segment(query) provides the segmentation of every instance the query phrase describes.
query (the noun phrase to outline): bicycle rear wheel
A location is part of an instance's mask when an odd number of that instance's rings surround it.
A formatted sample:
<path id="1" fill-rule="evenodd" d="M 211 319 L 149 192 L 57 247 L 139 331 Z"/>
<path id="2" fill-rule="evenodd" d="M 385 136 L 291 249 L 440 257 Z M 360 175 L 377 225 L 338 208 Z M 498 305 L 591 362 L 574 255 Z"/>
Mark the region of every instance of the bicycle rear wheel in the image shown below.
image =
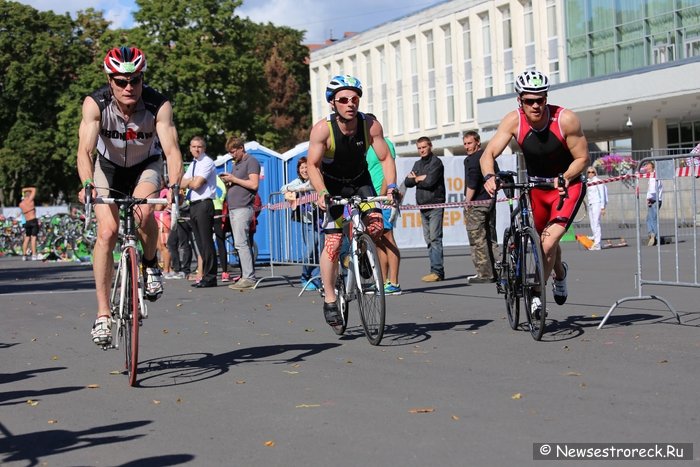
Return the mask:
<path id="1" fill-rule="evenodd" d="M 509 227 L 504 233 L 500 275 L 499 280 L 505 296 L 506 307 L 507 315 L 510 327 L 514 330 L 519 326 L 520 299 L 516 285 L 517 277 L 517 263 L 516 265 L 517 248 L 515 239 Z"/>
<path id="2" fill-rule="evenodd" d="M 341 269 L 336 280 L 336 303 L 341 314 L 342 320 L 342 324 L 331 327 L 337 335 L 343 335 L 347 327 L 349 312 L 349 302 L 346 291 L 344 277 Z M 352 272 L 346 271 L 349 275 Z"/>
<path id="3" fill-rule="evenodd" d="M 124 321 L 123 344 L 126 357 L 126 367 L 129 378 L 129 382 L 130 386 L 134 386 L 136 382 L 138 359 L 139 332 L 139 293 L 138 288 L 139 284 L 138 263 L 136 251 L 134 247 L 126 247 L 123 253 L 125 259 L 126 289 L 123 294 L 124 300 Z"/>
<path id="4" fill-rule="evenodd" d="M 383 337 L 385 322 L 385 299 L 383 279 L 374 242 L 367 234 L 361 234 L 357 239 L 356 261 L 354 263 L 354 271 L 358 279 L 358 302 L 362 324 L 369 342 L 373 345 L 378 345 Z"/>
<path id="5" fill-rule="evenodd" d="M 532 336 L 535 340 L 540 340 L 544 331 L 546 316 L 546 297 L 545 280 L 543 264 L 543 258 L 539 236 L 533 227 L 527 227 L 522 238 L 521 263 L 522 270 L 524 303 L 529 329 Z M 541 304 L 538 312 L 533 311 L 532 303 L 533 297 L 539 297 Z"/>

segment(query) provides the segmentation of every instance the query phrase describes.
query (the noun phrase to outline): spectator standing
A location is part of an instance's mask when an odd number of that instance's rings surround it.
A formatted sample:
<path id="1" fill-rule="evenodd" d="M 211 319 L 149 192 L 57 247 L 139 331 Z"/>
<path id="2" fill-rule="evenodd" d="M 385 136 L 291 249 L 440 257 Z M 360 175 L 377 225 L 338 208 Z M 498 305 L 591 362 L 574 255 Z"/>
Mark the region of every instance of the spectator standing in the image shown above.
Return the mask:
<path id="1" fill-rule="evenodd" d="M 228 270 L 228 253 L 226 247 L 226 233 L 224 232 L 223 205 L 226 198 L 227 188 L 225 183 L 219 176 L 216 177 L 216 195 L 214 199 L 214 221 L 213 226 L 217 252 L 219 260 L 219 265 L 222 269 L 221 278 L 221 282 L 230 282 L 231 279 Z"/>
<path id="2" fill-rule="evenodd" d="M 223 173 L 219 176 L 229 186 L 227 197 L 230 219 L 234 241 L 234 245 L 238 253 L 242 273 L 240 280 L 228 287 L 239 290 L 255 288 L 255 274 L 252 245 L 249 237 L 251 223 L 255 217 L 253 205 L 258 188 L 261 169 L 258 161 L 246 152 L 243 139 L 236 137 L 230 137 L 226 143 L 226 149 L 233 158 L 234 164 L 232 173 Z"/>
<path id="3" fill-rule="evenodd" d="M 189 220 L 190 212 L 189 204 L 186 200 L 184 194 L 184 190 L 182 190 L 180 198 L 181 202 L 179 208 L 180 217 L 177 222 L 175 229 L 171 231 L 168 237 L 167 246 L 170 253 L 171 262 L 173 273 L 167 278 L 172 279 L 191 279 L 192 247 L 190 241 L 192 234 L 192 228 Z"/>
<path id="4" fill-rule="evenodd" d="M 476 274 L 467 277 L 467 284 L 491 283 L 495 282 L 496 278 L 494 265 L 496 256 L 497 240 L 495 206 L 491 202 L 483 204 L 466 205 L 464 210 L 465 220 L 472 258 Z M 486 202 L 493 198 L 484 188 L 484 178 L 481 172 L 480 161 L 483 150 L 480 143 L 480 134 L 475 131 L 467 131 L 463 137 L 463 142 L 467 155 L 464 161 L 465 173 L 465 202 L 482 201 Z M 499 169 L 496 163 L 495 170 L 497 174 Z"/>
<path id="5" fill-rule="evenodd" d="M 655 171 L 655 162 L 649 161 L 644 165 L 645 173 L 651 174 L 648 180 L 648 186 L 646 195 L 646 199 L 648 208 L 647 214 L 648 246 L 653 246 L 657 244 L 658 240 L 658 213 L 662 203 L 663 183 L 657 179 Z"/>
<path id="6" fill-rule="evenodd" d="M 588 215 L 590 220 L 590 224 L 593 236 L 593 244 L 588 250 L 601 250 L 601 225 L 600 221 L 605 212 L 608 201 L 607 187 L 601 181 L 597 175 L 597 171 L 593 166 L 589 166 L 587 170 L 587 181 L 589 185 L 587 188 L 587 199 Z"/>
<path id="7" fill-rule="evenodd" d="M 199 288 L 217 287 L 217 267 L 213 239 L 214 207 L 213 200 L 216 193 L 216 172 L 213 160 L 207 156 L 205 139 L 196 135 L 190 142 L 190 151 L 194 159 L 182 178 L 181 187 L 188 189 L 186 197 L 190 203 L 190 217 L 196 244 L 202 260 L 201 280 L 193 286 Z"/>
<path id="8" fill-rule="evenodd" d="M 392 215 L 394 208 L 383 207 L 382 210 L 384 229 L 382 235 L 376 242 L 377 250 L 382 271 L 382 275 L 385 279 L 385 295 L 400 295 L 402 292 L 399 282 L 400 251 L 395 240 L 393 233 L 393 222 Z M 381 163 L 378 158 L 374 150 L 371 146 L 367 152 L 366 159 L 367 157 L 368 168 L 376 193 L 380 195 L 386 195 L 387 189 L 387 184 Z M 395 146 L 389 139 L 385 137 L 392 158 L 396 159 Z M 366 114 L 373 117 L 375 117 L 371 114 Z"/>
<path id="9" fill-rule="evenodd" d="M 33 260 L 39 260 L 43 258 L 37 253 L 37 238 L 39 230 L 39 223 L 36 214 L 35 201 L 36 191 L 36 187 L 24 187 L 22 190 L 23 197 L 19 204 L 21 210 L 25 220 L 24 226 L 25 232 L 22 249 L 23 260 L 27 260 L 31 258 Z M 31 246 L 31 257 L 28 253 L 28 246 Z"/>
<path id="10" fill-rule="evenodd" d="M 404 181 L 406 188 L 416 187 L 416 201 L 418 205 L 437 204 L 446 202 L 446 193 L 444 175 L 444 167 L 442 161 L 432 153 L 432 141 L 424 135 L 417 140 L 417 147 L 420 157 Z M 420 210 L 423 229 L 423 235 L 428 248 L 430 263 L 430 273 L 420 279 L 425 282 L 444 281 L 443 237 L 443 226 L 444 208 L 430 208 Z"/>
<path id="11" fill-rule="evenodd" d="M 154 216 L 158 225 L 158 244 L 157 248 L 160 255 L 160 260 L 162 267 L 163 278 L 168 279 L 172 279 L 175 273 L 172 271 L 170 253 L 167 247 L 167 243 L 171 225 L 171 214 L 169 208 L 164 205 L 156 205 L 154 208 Z M 163 187 L 160 192 L 159 197 L 164 198 L 168 198 L 167 175 L 164 179 Z"/>
<path id="12" fill-rule="evenodd" d="M 308 163 L 306 157 L 301 157 L 297 163 L 298 177 L 280 188 L 292 210 L 292 219 L 300 223 L 304 248 L 303 260 L 307 263 L 302 266 L 301 283 L 308 290 L 319 290 L 321 285 L 319 278 L 320 274 L 320 267 L 315 264 L 319 264 L 320 243 L 319 218 L 316 205 L 311 203 L 300 204 L 297 200 L 302 195 L 313 190 L 308 177 Z"/>

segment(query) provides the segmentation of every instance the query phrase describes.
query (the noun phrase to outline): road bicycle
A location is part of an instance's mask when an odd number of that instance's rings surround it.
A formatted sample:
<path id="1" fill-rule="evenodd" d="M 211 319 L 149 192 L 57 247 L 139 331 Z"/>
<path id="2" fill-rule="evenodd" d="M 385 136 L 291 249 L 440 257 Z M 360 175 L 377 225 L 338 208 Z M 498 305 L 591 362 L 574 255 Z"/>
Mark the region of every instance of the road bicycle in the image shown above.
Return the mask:
<path id="1" fill-rule="evenodd" d="M 346 225 L 350 248 L 348 269 L 339 272 L 336 282 L 337 305 L 342 318 L 342 323 L 332 327 L 336 334 L 340 335 L 344 334 L 348 323 L 350 301 L 357 300 L 362 325 L 368 340 L 372 345 L 379 345 L 383 337 L 385 325 L 385 295 L 383 278 L 375 244 L 369 235 L 363 222 L 361 208 L 364 204 L 390 201 L 389 196 L 379 196 L 363 197 L 357 195 L 347 198 L 335 196 L 326 198 L 327 213 L 331 206 L 342 206 L 350 212 L 344 218 L 344 233 Z M 341 269 L 345 267 L 341 260 Z"/>
<path id="2" fill-rule="evenodd" d="M 520 183 L 514 182 L 515 172 L 505 171 L 497 174 L 498 186 L 503 189 L 509 202 L 510 218 L 510 226 L 506 228 L 503 239 L 501 260 L 496 262 L 496 271 L 498 275 L 497 287 L 500 294 L 504 294 L 508 319 L 511 329 L 516 330 L 519 325 L 520 300 L 523 300 L 528 327 L 533 339 L 540 341 L 544 331 L 546 316 L 546 279 L 544 273 L 544 263 L 540 237 L 535 228 L 532 216 L 530 193 L 533 188 L 553 189 L 555 185 L 551 182 L 531 181 Z M 533 310 L 532 301 L 534 297 L 539 297 L 541 304 L 538 311 Z M 515 190 L 519 191 L 517 210 L 513 205 Z M 566 193 L 560 196 L 558 210 L 562 206 Z M 558 186 L 564 186 L 563 176 L 559 175 Z"/>
<path id="3" fill-rule="evenodd" d="M 139 329 L 142 323 L 148 316 L 147 306 L 144 300 L 145 280 L 140 266 L 141 260 L 137 240 L 137 224 L 134 211 L 136 206 L 146 204 L 167 204 L 168 200 L 164 198 L 137 198 L 121 193 L 121 198 L 98 197 L 93 200 L 91 195 L 92 187 L 86 188 L 86 209 L 85 224 L 87 228 L 91 218 L 92 204 L 100 204 L 117 205 L 119 212 L 119 242 L 121 246 L 121 252 L 110 293 L 110 305 L 112 324 L 112 337 L 111 342 L 102 346 L 103 350 L 124 348 L 125 354 L 125 364 L 130 386 L 136 385 L 139 345 Z M 178 199 L 173 202 L 172 218 L 176 223 L 178 214 Z M 179 190 L 173 189 L 174 197 Z"/>

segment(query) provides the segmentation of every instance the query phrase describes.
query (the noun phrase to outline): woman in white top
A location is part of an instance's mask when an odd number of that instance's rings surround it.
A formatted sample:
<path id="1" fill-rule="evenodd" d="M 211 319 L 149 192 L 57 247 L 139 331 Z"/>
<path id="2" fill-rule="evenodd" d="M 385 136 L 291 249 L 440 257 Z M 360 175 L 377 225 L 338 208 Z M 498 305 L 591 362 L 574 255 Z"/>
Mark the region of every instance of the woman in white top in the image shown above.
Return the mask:
<path id="1" fill-rule="evenodd" d="M 608 201 L 607 187 L 602 183 L 597 184 L 589 185 L 586 192 L 588 207 L 588 215 L 590 220 L 590 224 L 593 235 L 593 244 L 589 250 L 601 250 L 601 227 L 600 222 L 601 216 L 605 214 L 605 211 Z M 587 170 L 587 181 L 589 184 L 597 182 L 601 182 L 597 175 L 596 169 L 591 165 Z"/>

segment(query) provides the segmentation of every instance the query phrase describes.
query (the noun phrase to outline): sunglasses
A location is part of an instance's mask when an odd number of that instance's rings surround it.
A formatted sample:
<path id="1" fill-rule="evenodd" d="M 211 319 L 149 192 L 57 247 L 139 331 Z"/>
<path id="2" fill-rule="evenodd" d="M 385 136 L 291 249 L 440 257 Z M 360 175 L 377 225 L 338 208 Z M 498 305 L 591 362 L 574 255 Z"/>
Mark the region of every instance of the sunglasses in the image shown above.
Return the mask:
<path id="1" fill-rule="evenodd" d="M 112 80 L 116 86 L 123 89 L 130 84 L 134 87 L 141 83 L 143 78 L 143 74 L 139 74 L 128 79 L 116 78 L 112 78 Z"/>
<path id="2" fill-rule="evenodd" d="M 596 174 L 596 172 L 592 171 L 588 171 L 587 174 Z"/>
<path id="3" fill-rule="evenodd" d="M 530 98 L 521 98 L 521 102 L 526 105 L 531 106 L 535 104 L 542 105 L 546 102 L 546 98 L 542 97 L 540 98 L 534 98 L 536 99 Z"/>
<path id="4" fill-rule="evenodd" d="M 345 105 L 351 102 L 356 105 L 359 103 L 360 98 L 358 96 L 355 96 L 351 97 L 344 97 L 336 98 L 335 101 Z"/>

